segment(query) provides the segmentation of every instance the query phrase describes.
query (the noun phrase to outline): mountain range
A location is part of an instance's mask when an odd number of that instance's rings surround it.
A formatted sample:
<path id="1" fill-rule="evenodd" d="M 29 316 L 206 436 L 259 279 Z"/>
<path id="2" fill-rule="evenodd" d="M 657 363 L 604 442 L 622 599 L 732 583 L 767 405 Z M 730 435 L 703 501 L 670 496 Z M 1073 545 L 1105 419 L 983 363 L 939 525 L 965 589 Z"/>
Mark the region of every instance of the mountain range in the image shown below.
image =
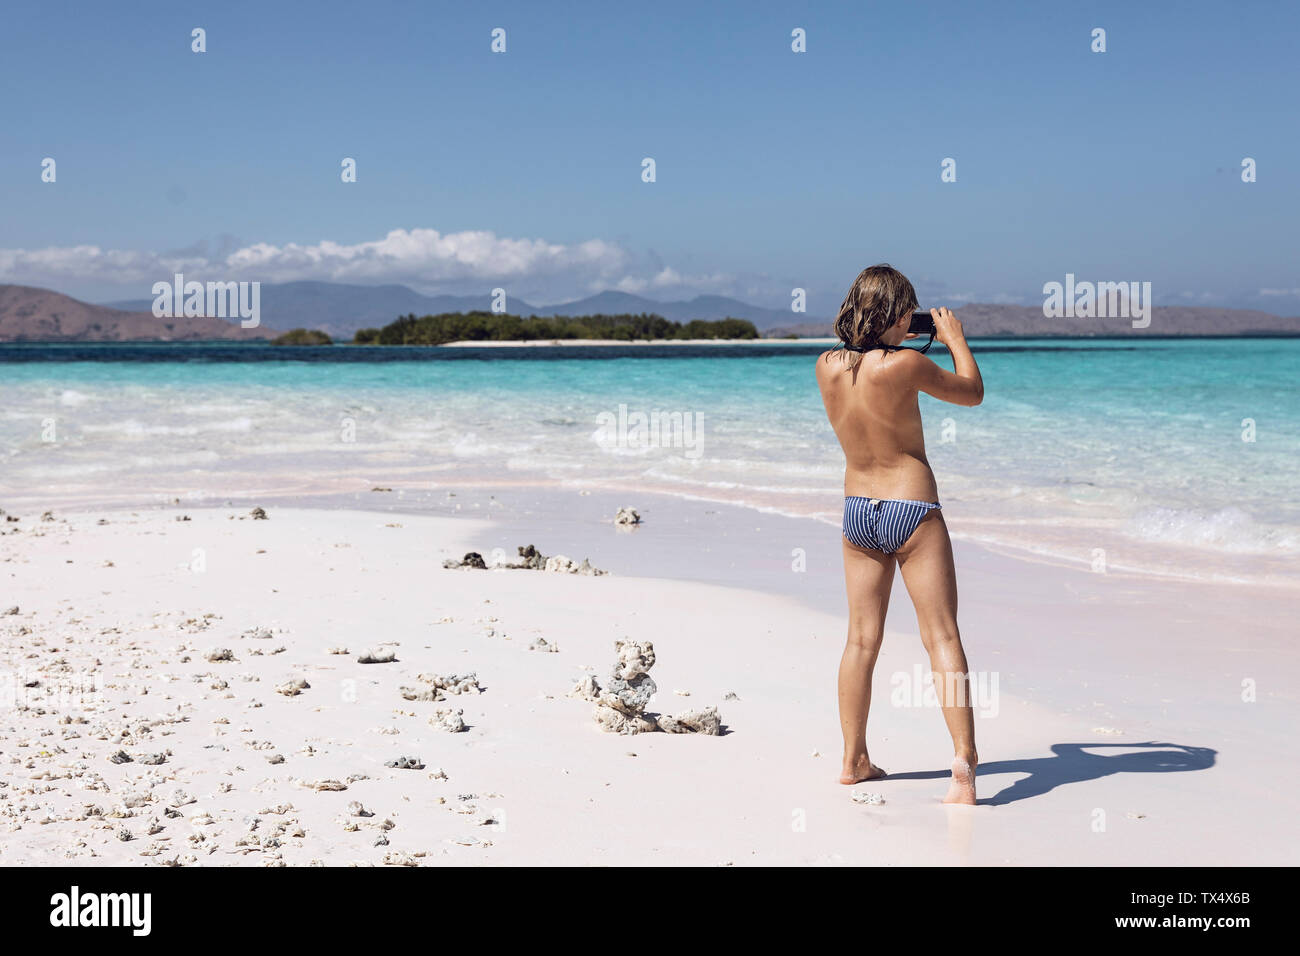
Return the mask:
<path id="1" fill-rule="evenodd" d="M 316 328 L 336 338 L 350 338 L 359 328 L 380 327 L 405 314 L 420 315 L 492 310 L 492 296 L 425 295 L 401 285 L 370 286 L 312 281 L 261 285 L 261 313 L 278 328 Z M 791 312 L 761 308 L 724 296 L 698 296 L 688 301 L 661 302 L 624 292 L 607 291 L 585 298 L 552 306 L 537 306 L 515 297 L 506 300 L 506 312 L 523 316 L 536 316 L 655 313 L 673 322 L 732 317 L 749 319 L 761 330 L 781 324 L 790 324 Z M 111 307 L 129 311 L 150 311 L 151 298 L 106 303 Z"/>
<path id="2" fill-rule="evenodd" d="M 0 285 L 0 341 L 264 340 L 292 328 L 315 328 L 346 341 L 359 328 L 383 326 L 401 315 L 490 310 L 489 296 L 424 295 L 402 285 L 369 286 L 315 282 L 264 284 L 261 289 L 261 327 L 244 330 L 236 323 L 213 318 L 154 318 L 151 299 L 122 301 L 100 305 L 86 303 L 51 290 L 19 285 Z M 1167 306 L 1154 306 L 1148 328 L 1134 329 L 1129 318 L 1048 318 L 1040 307 L 971 303 L 955 307 L 969 336 L 1150 335 L 1201 335 L 1300 334 L 1300 319 L 1252 310 Z M 829 337 L 833 334 L 829 318 L 793 323 L 788 311 L 762 308 L 723 296 L 699 296 L 688 301 L 661 302 L 622 292 L 608 291 L 579 300 L 540 308 L 518 299 L 508 300 L 507 311 L 521 315 L 563 315 L 655 313 L 674 321 L 733 317 L 751 320 L 767 336 Z"/>
<path id="3" fill-rule="evenodd" d="M 1149 325 L 1141 329 L 1132 328 L 1132 319 L 1125 317 L 1097 318 L 1058 318 L 1044 316 L 1042 307 L 995 304 L 967 303 L 953 307 L 968 337 L 1026 337 L 1147 335 L 1153 336 L 1300 335 L 1300 317 L 1284 317 L 1256 310 L 1171 306 L 1152 306 Z M 770 337 L 793 335 L 800 337 L 835 337 L 831 321 L 801 323 L 770 328 L 764 333 Z"/>
<path id="4" fill-rule="evenodd" d="M 368 286 L 311 281 L 261 285 L 262 315 L 277 328 L 315 328 L 338 338 L 350 339 L 357 329 L 384 325 L 400 316 L 491 310 L 491 296 L 424 295 L 403 285 Z M 1046 318 L 1041 307 L 969 303 L 958 306 L 967 335 L 1004 336 L 1106 335 L 1125 334 L 1212 335 L 1300 333 L 1300 320 L 1258 311 L 1176 306 L 1154 307 L 1149 328 L 1135 331 L 1129 318 Z M 758 307 L 733 298 L 703 294 L 692 299 L 662 302 L 625 292 L 607 291 L 586 298 L 549 306 L 536 306 L 521 299 L 507 299 L 506 312 L 524 316 L 654 313 L 672 321 L 715 320 L 730 317 L 748 319 L 767 336 L 833 337 L 830 319 L 794 315 L 787 310 Z M 125 310 L 149 310 L 151 299 L 109 303 Z"/>

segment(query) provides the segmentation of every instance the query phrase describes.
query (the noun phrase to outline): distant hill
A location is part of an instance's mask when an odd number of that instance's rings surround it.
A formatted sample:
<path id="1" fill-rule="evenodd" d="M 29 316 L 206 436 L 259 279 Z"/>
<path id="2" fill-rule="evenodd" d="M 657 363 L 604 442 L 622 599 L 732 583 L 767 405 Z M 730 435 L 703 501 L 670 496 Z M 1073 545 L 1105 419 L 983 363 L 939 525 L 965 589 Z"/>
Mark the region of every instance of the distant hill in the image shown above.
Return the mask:
<path id="1" fill-rule="evenodd" d="M 632 294 L 612 291 L 607 291 L 583 299 L 533 310 L 538 315 L 638 314 L 645 312 L 655 313 L 670 321 L 685 323 L 695 319 L 716 320 L 727 318 L 747 319 L 761 330 L 789 322 L 793 314 L 786 310 L 776 310 L 754 306 L 736 299 L 714 295 L 701 295 L 689 300 L 661 302 Z"/>
<path id="2" fill-rule="evenodd" d="M 272 338 L 277 332 L 264 326 L 254 329 L 243 329 L 237 324 L 214 318 L 156 318 L 151 314 L 152 299 L 142 311 L 130 311 L 86 303 L 50 290 L 18 285 L 0 285 L 0 342 L 115 341 L 133 341 L 254 340 Z"/>
<path id="3" fill-rule="evenodd" d="M 311 281 L 302 281 L 261 286 L 262 329 L 248 330 L 213 319 L 153 319 L 151 299 L 120 301 L 98 306 L 79 302 L 51 291 L 20 286 L 0 286 L 0 341 L 76 339 L 86 340 L 232 338 L 271 338 L 284 328 L 319 329 L 336 339 L 349 340 L 359 328 L 379 328 L 408 313 L 419 316 L 492 309 L 490 295 L 425 295 L 402 285 L 371 286 Z M 1040 307 L 970 303 L 956 306 L 969 336 L 1141 335 L 1209 335 L 1300 334 L 1300 317 L 1283 317 L 1261 311 L 1175 306 L 1155 306 L 1149 328 L 1133 329 L 1130 319 L 1046 318 Z M 700 295 L 690 300 L 661 302 L 628 293 L 607 291 L 578 300 L 539 308 L 517 297 L 506 300 L 509 313 L 525 316 L 655 313 L 671 321 L 716 320 L 731 317 L 750 320 L 766 336 L 832 337 L 830 319 L 794 322 L 791 312 L 754 306 L 729 297 Z"/>
<path id="4" fill-rule="evenodd" d="M 490 294 L 467 296 L 443 295 L 427 296 L 401 285 L 370 286 L 309 281 L 278 284 L 263 283 L 259 292 L 263 322 L 281 328 L 309 328 L 322 330 L 337 339 L 350 339 L 359 328 L 382 327 L 400 316 L 413 313 L 418 316 L 492 309 Z M 607 291 L 580 300 L 548 306 L 536 306 L 516 297 L 507 298 L 507 312 L 523 316 L 536 316 L 655 313 L 670 321 L 685 322 L 695 319 L 717 320 L 732 317 L 751 320 L 760 331 L 791 320 L 789 311 L 760 308 L 723 296 L 700 296 L 688 301 L 661 302 L 623 292 Z M 151 298 L 107 303 L 113 308 L 147 312 L 152 306 Z"/>
<path id="5" fill-rule="evenodd" d="M 1073 336 L 1105 335 L 1164 336 L 1282 334 L 1300 335 L 1300 317 L 1283 317 L 1261 311 L 1177 306 L 1156 306 L 1152 308 L 1150 325 L 1143 329 L 1134 329 L 1129 318 L 1047 318 L 1040 307 L 968 303 L 953 307 L 968 337 L 993 336 L 1046 337 L 1066 335 Z M 768 329 L 765 333 L 768 337 L 792 334 L 802 337 L 834 337 L 832 323 L 828 321 L 784 325 Z"/>
<path id="6" fill-rule="evenodd" d="M 350 339 L 357 328 L 385 325 L 401 315 L 413 312 L 420 316 L 429 311 L 432 298 L 400 285 L 367 286 L 304 281 L 279 284 L 263 283 L 260 290 L 260 305 L 263 323 L 283 329 L 304 328 L 321 330 L 335 338 Z M 436 311 L 467 311 L 472 307 L 487 308 L 488 298 L 439 296 L 449 306 Z M 153 299 L 139 299 L 106 303 L 111 307 L 133 311 L 150 311 Z"/>
<path id="7" fill-rule="evenodd" d="M 371 286 L 311 281 L 261 285 L 262 323 L 281 329 L 314 328 L 346 341 L 360 328 L 381 327 L 411 312 L 418 316 L 491 309 L 491 296 L 424 295 L 402 285 Z M 1155 307 L 1149 328 L 1133 330 L 1130 319 L 1045 318 L 1040 307 L 984 304 L 966 304 L 957 307 L 969 336 L 1117 335 L 1300 334 L 1300 318 L 1285 318 L 1259 311 L 1187 307 Z M 724 296 L 702 295 L 689 300 L 662 302 L 625 292 L 607 291 L 578 300 L 549 306 L 536 306 L 518 298 L 507 298 L 507 312 L 523 316 L 565 316 L 655 313 L 671 321 L 716 320 L 731 317 L 750 320 L 766 336 L 824 337 L 832 335 L 829 319 L 794 322 L 795 315 L 784 309 L 766 309 Z M 153 300 L 143 299 L 108 304 L 118 309 L 149 312 Z"/>

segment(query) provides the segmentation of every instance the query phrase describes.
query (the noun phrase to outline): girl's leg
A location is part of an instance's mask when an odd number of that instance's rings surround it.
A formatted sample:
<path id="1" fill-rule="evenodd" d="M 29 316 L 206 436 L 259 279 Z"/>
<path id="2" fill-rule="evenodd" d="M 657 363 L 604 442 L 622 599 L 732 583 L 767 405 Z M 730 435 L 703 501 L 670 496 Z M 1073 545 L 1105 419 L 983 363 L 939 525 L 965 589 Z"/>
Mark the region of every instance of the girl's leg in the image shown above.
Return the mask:
<path id="1" fill-rule="evenodd" d="M 839 710 L 844 743 L 843 761 L 840 783 L 850 784 L 885 775 L 884 771 L 870 763 L 865 734 L 871 695 L 871 679 L 883 636 L 883 629 L 896 563 L 893 555 L 858 548 L 842 538 L 849 617 L 848 638 L 839 669 L 838 686 Z"/>
<path id="2" fill-rule="evenodd" d="M 978 760 L 974 737 L 973 715 L 968 667 L 957 624 L 957 586 L 951 544 L 941 510 L 931 511 L 896 554 L 904 582 L 915 607 L 921 639 L 930 659 L 936 690 L 954 748 L 953 781 L 945 802 L 975 804 L 975 772 Z"/>

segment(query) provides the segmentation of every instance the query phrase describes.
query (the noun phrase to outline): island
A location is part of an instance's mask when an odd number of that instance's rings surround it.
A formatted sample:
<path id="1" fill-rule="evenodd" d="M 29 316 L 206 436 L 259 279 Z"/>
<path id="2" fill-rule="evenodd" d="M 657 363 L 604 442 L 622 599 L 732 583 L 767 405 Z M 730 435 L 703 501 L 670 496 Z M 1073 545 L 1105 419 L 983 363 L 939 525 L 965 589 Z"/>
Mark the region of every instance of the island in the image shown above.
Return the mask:
<path id="1" fill-rule="evenodd" d="M 527 341 L 600 340 L 625 342 L 667 340 L 756 340 L 761 336 L 752 321 L 734 318 L 711 320 L 671 321 L 652 313 L 608 315 L 562 316 L 522 316 L 484 311 L 473 311 L 466 313 L 445 313 L 420 317 L 408 314 L 381 328 L 362 328 L 354 334 L 353 345 L 440 345 L 458 342 L 520 342 Z"/>
<path id="2" fill-rule="evenodd" d="M 319 330 L 313 329 L 295 328 L 271 340 L 270 345 L 318 346 L 323 345 L 333 345 L 333 340 L 329 335 Z"/>

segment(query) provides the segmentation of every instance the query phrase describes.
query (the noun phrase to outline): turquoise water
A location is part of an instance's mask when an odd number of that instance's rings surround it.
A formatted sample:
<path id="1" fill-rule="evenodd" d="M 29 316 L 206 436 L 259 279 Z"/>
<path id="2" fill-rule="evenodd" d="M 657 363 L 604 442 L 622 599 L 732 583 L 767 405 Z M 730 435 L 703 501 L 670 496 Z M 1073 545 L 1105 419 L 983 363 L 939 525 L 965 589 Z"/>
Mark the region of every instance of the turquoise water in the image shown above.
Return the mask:
<path id="1" fill-rule="evenodd" d="M 818 345 L 487 349 L 304 349 L 187 345 L 0 346 L 0 505 L 7 501 L 105 503 L 143 496 L 202 498 L 270 490 L 322 491 L 373 483 L 414 485 L 507 482 L 640 488 L 732 501 L 836 521 L 841 491 L 842 456 L 823 415 L 812 371 Z M 1086 555 L 1099 546 L 1134 562 L 1276 574 L 1300 552 L 1300 503 L 1292 479 L 1300 450 L 1300 339 L 1184 340 L 1049 340 L 973 342 L 987 388 L 982 406 L 962 409 L 921 396 L 929 453 L 953 532 L 1050 553 Z M 620 407 L 661 420 L 661 431 L 619 429 Z"/>

